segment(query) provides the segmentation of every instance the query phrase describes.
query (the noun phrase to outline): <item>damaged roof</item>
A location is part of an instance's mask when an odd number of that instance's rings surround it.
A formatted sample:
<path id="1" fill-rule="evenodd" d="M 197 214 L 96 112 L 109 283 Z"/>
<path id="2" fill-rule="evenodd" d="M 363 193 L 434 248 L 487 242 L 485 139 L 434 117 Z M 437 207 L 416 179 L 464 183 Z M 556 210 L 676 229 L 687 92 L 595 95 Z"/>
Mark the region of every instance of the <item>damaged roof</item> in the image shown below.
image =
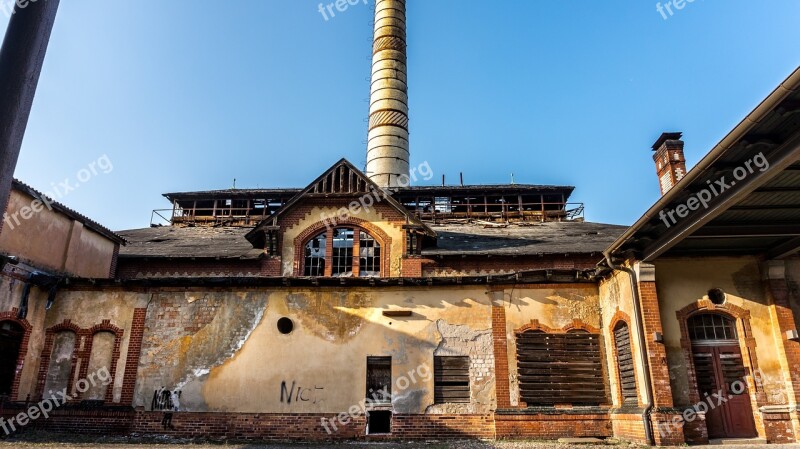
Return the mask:
<path id="1" fill-rule="evenodd" d="M 548 222 L 538 224 L 520 225 L 512 224 L 508 225 L 452 224 L 431 226 L 438 236 L 438 246 L 424 249 L 422 254 L 428 256 L 477 255 L 516 256 L 550 254 L 584 254 L 599 253 L 624 232 L 625 226 L 583 222 Z M 183 227 L 166 226 L 122 231 L 117 233 L 128 240 L 128 245 L 120 249 L 120 258 L 184 258 L 257 259 L 263 255 L 263 250 L 253 248 L 245 236 L 252 228 L 242 227 Z"/>
<path id="2" fill-rule="evenodd" d="M 548 254 L 583 254 L 600 253 L 626 230 L 626 226 L 584 222 L 546 222 L 526 225 L 510 224 L 506 226 L 471 224 L 461 224 L 435 225 L 431 226 L 438 236 L 438 247 L 424 248 L 421 254 L 431 256 L 474 255 L 489 255 L 518 256 Z"/>
<path id="3" fill-rule="evenodd" d="M 240 227 L 185 227 L 166 226 L 122 231 L 117 232 L 128 241 L 128 245 L 120 249 L 119 257 L 154 258 L 208 258 L 231 259 L 256 259 L 262 256 L 263 250 L 254 249 L 244 236 L 252 228 Z"/>

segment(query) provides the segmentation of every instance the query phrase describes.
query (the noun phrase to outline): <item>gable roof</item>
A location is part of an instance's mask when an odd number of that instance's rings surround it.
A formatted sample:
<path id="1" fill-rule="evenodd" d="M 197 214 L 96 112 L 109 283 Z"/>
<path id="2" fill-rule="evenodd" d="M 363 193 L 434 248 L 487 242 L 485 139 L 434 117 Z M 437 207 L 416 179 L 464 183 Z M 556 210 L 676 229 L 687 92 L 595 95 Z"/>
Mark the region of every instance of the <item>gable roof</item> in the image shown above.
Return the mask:
<path id="1" fill-rule="evenodd" d="M 342 158 L 275 212 L 255 226 L 245 237 L 255 246 L 259 240 L 258 234 L 269 227 L 277 225 L 279 217 L 290 210 L 302 200 L 308 198 L 343 198 L 373 196 L 378 202 L 383 202 L 393 208 L 404 216 L 408 224 L 418 228 L 431 237 L 435 237 L 435 232 L 420 220 L 413 215 L 388 192 L 379 186 L 347 160 Z"/>

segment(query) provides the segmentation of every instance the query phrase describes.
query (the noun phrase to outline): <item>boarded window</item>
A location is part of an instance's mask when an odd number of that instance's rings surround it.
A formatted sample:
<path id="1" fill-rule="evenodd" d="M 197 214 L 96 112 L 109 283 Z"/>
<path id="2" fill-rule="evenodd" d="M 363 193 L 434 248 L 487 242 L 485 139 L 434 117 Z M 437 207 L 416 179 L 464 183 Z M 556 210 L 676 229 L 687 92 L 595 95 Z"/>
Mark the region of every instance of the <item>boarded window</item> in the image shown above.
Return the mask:
<path id="1" fill-rule="evenodd" d="M 563 334 L 549 334 L 537 331 L 529 331 L 518 335 L 517 344 L 517 356 L 520 392 L 520 398 L 530 406 L 550 406 L 558 404 L 587 405 L 598 405 L 608 403 L 602 369 L 601 355 L 598 335 L 582 331 Z"/>
<path id="2" fill-rule="evenodd" d="M 61 391 L 65 388 L 71 392 L 71 381 L 70 376 L 72 369 L 72 362 L 73 354 L 76 348 L 76 334 L 71 331 L 62 331 L 55 334 L 53 338 L 53 347 L 47 372 L 44 390 L 46 397 L 49 391 Z"/>
<path id="3" fill-rule="evenodd" d="M 89 388 L 83 395 L 83 400 L 94 400 L 101 401 L 105 400 L 107 389 L 112 388 L 101 380 L 110 378 L 113 352 L 116 340 L 115 334 L 108 332 L 96 332 L 92 338 L 92 344 L 90 357 L 88 367 L 88 373 L 93 373 L 103 377 L 95 377 L 96 381 L 89 383 Z"/>
<path id="4" fill-rule="evenodd" d="M 366 398 L 371 400 L 375 403 L 384 404 L 391 402 L 391 382 L 392 378 L 391 371 L 391 357 L 367 357 L 367 364 L 366 391 Z"/>
<path id="5" fill-rule="evenodd" d="M 638 399 L 634 367 L 634 361 L 632 355 L 629 327 L 626 322 L 620 322 L 616 327 L 614 331 L 615 344 L 617 353 L 617 363 L 619 375 L 619 382 L 623 404 L 628 405 L 638 405 Z"/>
<path id="6" fill-rule="evenodd" d="M 434 395 L 435 403 L 470 403 L 470 390 L 469 367 L 470 360 L 468 356 L 436 356 L 434 359 Z"/>

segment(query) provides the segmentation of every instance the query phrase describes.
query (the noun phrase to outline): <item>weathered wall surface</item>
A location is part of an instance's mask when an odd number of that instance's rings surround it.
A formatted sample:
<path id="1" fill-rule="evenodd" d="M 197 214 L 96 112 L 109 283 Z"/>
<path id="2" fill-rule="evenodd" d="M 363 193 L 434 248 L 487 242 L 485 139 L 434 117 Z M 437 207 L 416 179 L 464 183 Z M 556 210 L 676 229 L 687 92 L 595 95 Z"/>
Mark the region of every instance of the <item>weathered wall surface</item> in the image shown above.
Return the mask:
<path id="1" fill-rule="evenodd" d="M 600 283 L 599 288 L 600 305 L 602 313 L 601 318 L 603 325 L 603 332 L 606 350 L 606 360 L 610 375 L 610 385 L 614 407 L 622 406 L 617 367 L 617 360 L 612 349 L 615 345 L 614 334 L 615 318 L 623 314 L 629 327 L 631 342 L 632 355 L 634 359 L 639 403 L 643 404 L 647 401 L 644 387 L 645 377 L 644 367 L 640 364 L 641 356 L 638 344 L 639 332 L 636 322 L 633 306 L 633 297 L 631 286 L 630 275 L 624 272 L 616 271 L 612 276 Z"/>
<path id="2" fill-rule="evenodd" d="M 555 329 L 561 329 L 572 324 L 576 319 L 596 328 L 602 328 L 599 299 L 597 286 L 588 284 L 584 286 L 570 286 L 533 289 L 529 288 L 510 289 L 505 291 L 507 345 L 509 366 L 511 405 L 515 407 L 519 405 L 519 386 L 517 372 L 516 340 L 515 331 L 528 324 L 534 319 L 538 320 L 542 325 Z"/>
<path id="3" fill-rule="evenodd" d="M 213 411 L 263 413 L 340 413 L 365 400 L 367 356 L 392 356 L 393 404 L 395 413 L 485 413 L 494 408 L 494 387 L 490 313 L 489 300 L 483 288 L 430 288 L 348 289 L 255 289 L 244 291 L 199 290 L 157 293 L 148 309 L 135 405 L 150 407 L 153 391 L 161 387 L 182 389 L 182 408 L 191 411 Z M 471 404 L 433 405 L 433 355 L 470 355 Z M 279 332 L 276 322 L 283 317 L 289 317 L 294 324 L 293 332 L 285 335 Z M 409 317 L 385 317 L 382 312 L 393 309 L 412 310 Z"/>
<path id="4" fill-rule="evenodd" d="M 727 294 L 727 302 L 749 311 L 753 337 L 756 345 L 753 351 L 763 378 L 763 390 L 769 404 L 786 404 L 786 398 L 783 377 L 780 370 L 780 360 L 773 330 L 773 325 L 766 293 L 761 277 L 758 260 L 751 258 L 715 258 L 702 260 L 682 259 L 659 260 L 656 264 L 656 279 L 662 319 L 674 401 L 676 405 L 690 405 L 687 362 L 681 344 L 681 332 L 676 312 L 702 299 L 707 299 L 707 292 L 713 288 L 722 288 Z"/>
<path id="5" fill-rule="evenodd" d="M 118 289 L 102 291 L 60 291 L 53 306 L 47 313 L 42 327 L 38 328 L 37 333 L 68 320 L 73 325 L 81 329 L 88 330 L 108 319 L 109 324 L 123 330 L 120 346 L 120 353 L 116 368 L 112 389 L 114 402 L 120 402 L 122 394 L 124 372 L 130 339 L 134 308 L 146 306 L 150 295 L 142 293 L 123 292 Z M 100 346 L 93 347 L 91 353 L 81 358 L 79 364 L 88 365 L 89 373 L 94 373 L 107 358 L 105 350 L 110 349 L 111 343 L 107 341 L 108 336 L 100 333 L 80 335 L 76 344 L 76 350 L 87 348 L 90 339 Z M 31 392 L 34 388 L 40 362 L 37 357 L 37 361 L 25 369 L 35 369 L 37 372 L 27 373 L 32 379 Z M 84 397 L 98 395 L 102 387 L 94 386 Z M 41 348 L 33 352 L 38 356 L 41 352 Z M 76 373 L 73 383 L 79 379 Z"/>
<path id="6" fill-rule="evenodd" d="M 27 394 L 31 392 L 35 384 L 39 366 L 39 355 L 44 344 L 44 334 L 43 329 L 45 318 L 45 307 L 48 293 L 32 286 L 28 301 L 28 312 L 25 320 L 33 327 L 28 344 L 28 348 L 23 363 L 21 368 L 19 392 L 17 398 L 24 400 Z M 20 307 L 21 299 L 24 286 L 24 282 L 15 278 L 4 276 L 0 278 L 0 312 L 9 312 Z M 19 270 L 6 266 L 6 272 L 16 271 L 20 275 Z"/>
<path id="7" fill-rule="evenodd" d="M 7 211 L 9 217 L 4 224 L 0 233 L 0 251 L 16 256 L 33 265 L 51 270 L 71 273 L 81 277 L 98 278 L 108 278 L 114 255 L 115 243 L 61 214 L 43 206 L 39 212 L 35 213 L 30 210 L 34 198 L 16 190 L 12 190 Z"/>

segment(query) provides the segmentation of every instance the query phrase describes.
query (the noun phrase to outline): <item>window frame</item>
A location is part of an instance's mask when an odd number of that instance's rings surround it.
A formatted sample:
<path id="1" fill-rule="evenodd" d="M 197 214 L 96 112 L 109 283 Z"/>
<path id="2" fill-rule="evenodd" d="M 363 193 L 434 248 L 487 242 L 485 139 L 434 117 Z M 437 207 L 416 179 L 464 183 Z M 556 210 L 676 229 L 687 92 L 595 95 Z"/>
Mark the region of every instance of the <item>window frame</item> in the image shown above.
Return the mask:
<path id="1" fill-rule="evenodd" d="M 299 246 L 300 253 L 296 255 L 299 260 L 299 274 L 308 277 L 332 277 L 355 278 L 367 278 L 384 277 L 387 268 L 385 256 L 387 249 L 384 240 L 374 232 L 357 225 L 349 224 L 342 224 L 335 227 L 328 227 L 312 234 L 311 236 L 303 240 Z M 334 233 L 338 230 L 352 230 L 352 248 L 347 249 L 352 252 L 350 256 L 351 262 L 346 266 L 352 270 L 347 272 L 345 276 L 334 272 L 334 265 L 336 257 L 334 245 Z M 306 254 L 306 248 L 312 240 L 323 237 L 326 245 L 323 252 L 324 256 L 324 267 L 322 276 L 306 274 L 307 259 Z M 375 272 L 379 274 L 365 275 L 361 269 L 361 233 L 368 235 L 371 244 L 373 263 L 368 265 L 374 268 L 375 264 L 379 265 L 379 270 L 367 270 L 371 272 Z"/>

